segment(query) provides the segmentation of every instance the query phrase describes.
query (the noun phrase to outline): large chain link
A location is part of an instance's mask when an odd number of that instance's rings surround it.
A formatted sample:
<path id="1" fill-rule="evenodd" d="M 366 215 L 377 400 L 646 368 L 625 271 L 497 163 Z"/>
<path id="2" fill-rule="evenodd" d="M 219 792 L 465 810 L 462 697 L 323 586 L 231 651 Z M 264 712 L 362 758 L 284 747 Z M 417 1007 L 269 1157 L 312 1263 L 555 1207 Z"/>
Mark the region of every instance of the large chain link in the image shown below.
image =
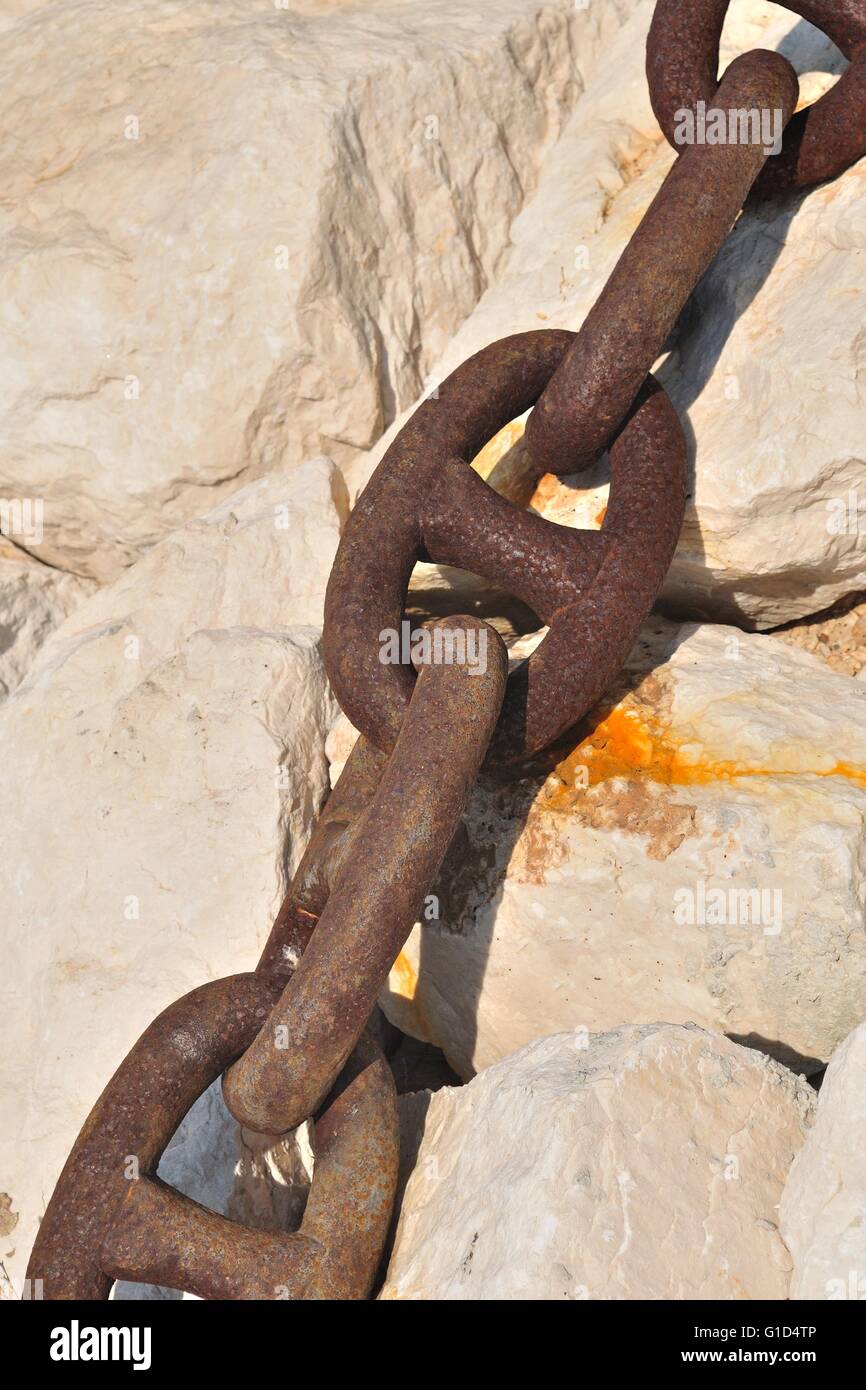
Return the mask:
<path id="1" fill-rule="evenodd" d="M 669 398 L 649 373 L 684 305 L 748 197 L 801 188 L 837 175 L 866 152 L 866 0 L 803 0 L 788 7 L 824 30 L 851 62 L 839 83 L 813 106 L 793 117 L 799 85 L 788 61 L 760 49 L 736 59 L 718 84 L 719 40 L 729 0 L 657 0 L 646 62 L 653 108 L 668 139 L 676 144 L 678 118 L 701 101 L 725 111 L 773 111 L 787 128 L 781 154 L 769 162 L 762 141 L 686 145 L 578 334 L 544 330 L 501 340 L 466 362 L 418 409 L 386 454 L 347 522 L 326 594 L 324 646 L 331 687 L 362 734 L 318 823 L 255 973 L 217 981 L 185 996 L 157 1018 L 117 1070 L 87 1120 L 54 1189 L 31 1256 L 28 1277 L 42 1280 L 45 1298 L 105 1298 L 115 1278 L 151 1281 L 218 1298 L 364 1298 L 373 1285 L 392 1213 L 399 1150 L 395 1090 L 388 1065 L 366 1023 L 444 857 L 480 767 L 513 769 L 576 725 L 609 686 L 652 606 L 676 547 L 685 505 L 687 445 Z M 294 1234 L 254 1231 L 208 1212 L 155 1177 L 161 1154 L 193 1102 L 222 1073 L 227 1106 L 241 1123 L 265 1133 L 282 1133 L 315 1115 L 315 1170 L 302 1228 Z M 419 557 L 469 569 L 522 598 L 550 629 L 539 647 L 506 681 L 507 655 L 495 630 L 471 617 L 448 618 L 432 628 L 451 638 L 450 658 L 382 663 L 381 631 L 402 629 L 409 576 Z M 601 531 L 567 529 L 511 505 L 470 470 L 469 461 L 500 428 L 532 406 L 526 435 L 534 464 L 560 474 L 579 470 L 610 449 L 611 496 Z"/>

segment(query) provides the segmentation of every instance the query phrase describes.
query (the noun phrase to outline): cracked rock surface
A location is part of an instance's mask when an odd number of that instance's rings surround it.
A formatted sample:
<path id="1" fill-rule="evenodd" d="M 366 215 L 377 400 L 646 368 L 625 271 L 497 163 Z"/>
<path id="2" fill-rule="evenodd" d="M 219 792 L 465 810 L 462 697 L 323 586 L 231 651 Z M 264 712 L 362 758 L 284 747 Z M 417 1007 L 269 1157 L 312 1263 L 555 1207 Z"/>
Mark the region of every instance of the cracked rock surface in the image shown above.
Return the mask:
<path id="1" fill-rule="evenodd" d="M 405 1192 L 396 1240 L 381 1298 L 390 1300 L 675 1299 L 785 1299 L 792 1263 L 778 1230 L 777 1208 L 787 1170 L 805 1137 L 815 1104 L 812 1088 L 769 1058 L 695 1027 L 654 1024 L 589 1036 L 573 1032 L 540 1038 L 459 1089 L 444 1089 L 403 1109 L 417 1152 Z"/>
<path id="2" fill-rule="evenodd" d="M 0 62 L 1 164 L 4 194 L 0 295 L 0 495 L 26 493 L 45 500 L 44 562 L 105 583 L 169 531 L 240 484 L 325 451 L 341 464 L 371 446 L 390 419 L 414 398 L 451 336 L 499 271 L 510 225 L 604 46 L 636 0 L 618 0 L 581 12 L 568 0 L 429 0 L 425 3 L 254 5 L 242 0 L 68 0 L 34 9 L 5 30 Z"/>
<path id="3" fill-rule="evenodd" d="M 33 662 L 40 648 L 55 629 L 93 593 L 96 587 L 92 582 L 41 563 L 19 547 L 0 539 L 0 701 L 17 686 Z"/>

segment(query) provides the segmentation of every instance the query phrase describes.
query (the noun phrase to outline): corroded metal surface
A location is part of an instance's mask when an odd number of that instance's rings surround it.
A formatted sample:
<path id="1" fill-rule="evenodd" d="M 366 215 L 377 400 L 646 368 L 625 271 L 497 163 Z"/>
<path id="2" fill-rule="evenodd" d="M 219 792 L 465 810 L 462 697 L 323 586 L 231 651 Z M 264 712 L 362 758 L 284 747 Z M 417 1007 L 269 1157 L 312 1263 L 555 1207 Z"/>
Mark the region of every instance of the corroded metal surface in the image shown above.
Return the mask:
<path id="1" fill-rule="evenodd" d="M 359 1300 L 369 1294 L 382 1250 L 393 1204 L 398 1162 L 396 1095 L 389 1067 L 372 1037 L 361 1037 L 335 1095 L 315 1122 L 315 1171 L 300 1230 L 294 1234 L 250 1229 L 215 1215 L 157 1180 L 145 1179 L 131 1185 L 101 1248 L 105 1271 L 116 1278 L 146 1281 L 187 1290 L 206 1298 L 281 1300 Z"/>
<path id="2" fill-rule="evenodd" d="M 516 762 L 547 745 L 581 718 L 606 689 L 627 654 L 664 578 L 678 539 L 685 505 L 686 447 L 682 429 L 666 395 L 650 377 L 611 447 L 611 494 L 601 531 L 566 528 L 512 506 L 472 472 L 467 462 L 498 429 L 535 402 L 577 338 L 568 332 L 541 331 L 506 338 L 470 358 L 440 386 L 437 397 L 423 402 L 387 452 L 349 518 L 330 577 L 325 607 L 325 656 L 330 682 L 345 712 L 374 746 L 389 752 L 397 740 L 415 684 L 411 665 L 383 665 L 379 659 L 379 631 L 400 627 L 411 568 L 419 556 L 473 570 L 525 600 L 551 629 L 538 649 L 510 678 L 503 713 L 489 756 L 492 763 Z"/>
<path id="3" fill-rule="evenodd" d="M 349 850 L 361 816 L 375 793 L 387 762 L 385 756 L 362 738 L 356 742 L 336 787 L 331 793 L 314 829 L 308 845 L 275 921 L 256 970 L 283 987 L 287 984 L 297 966 L 326 905 L 335 874 Z"/>
<path id="4" fill-rule="evenodd" d="M 693 289 L 718 252 L 767 158 L 764 145 L 747 143 L 713 145 L 694 143 L 684 148 L 585 321 L 575 343 L 551 381 L 528 423 L 527 439 L 534 462 L 554 473 L 570 473 L 585 467 L 599 456 L 626 414 L 664 345 Z M 795 107 L 798 85 L 792 66 L 778 55 L 756 50 L 735 60 L 712 99 L 720 109 L 780 109 L 786 123 Z"/>
<path id="5" fill-rule="evenodd" d="M 156 1282 L 214 1298 L 358 1299 L 368 1296 L 385 1241 L 396 1187 L 398 1138 L 394 1080 L 367 1023 L 379 989 L 414 922 L 453 835 L 480 765 L 511 770 L 576 724 L 600 698 L 627 656 L 673 557 L 683 517 L 686 482 L 686 440 L 671 403 L 649 372 L 695 283 L 712 259 L 751 189 L 769 193 L 831 177 L 866 152 L 866 0 L 804 0 L 789 7 L 825 30 L 852 62 L 837 88 L 791 121 L 798 85 L 788 62 L 760 49 L 735 60 L 718 84 L 718 44 L 728 0 L 659 0 L 647 49 L 653 107 L 673 143 L 678 110 L 704 102 L 728 109 L 777 110 L 786 134 L 781 156 L 767 160 L 763 140 L 686 146 L 579 334 L 546 330 L 503 339 L 464 363 L 411 418 L 383 459 L 347 523 L 327 590 L 324 645 L 329 676 L 340 703 L 362 733 L 313 834 L 254 975 L 237 975 L 194 990 L 157 1017 L 118 1069 L 89 1115 L 54 1190 L 27 1268 L 49 1299 L 106 1298 L 114 1278 Z M 315 1114 L 315 1172 L 302 1226 L 296 1233 L 254 1231 L 218 1216 L 166 1186 L 156 1175 L 161 1154 L 193 1102 L 223 1072 L 226 1102 L 243 1124 L 279 1134 Z M 428 636 L 448 635 L 452 655 L 383 660 L 382 638 L 401 632 L 409 575 L 419 557 L 471 570 L 521 597 L 550 631 L 506 683 L 507 657 L 497 633 L 472 617 L 453 617 L 430 626 Z M 602 529 L 591 533 L 555 525 L 498 497 L 467 463 L 500 428 L 532 407 L 526 438 L 536 467 L 571 472 L 610 449 L 611 493 Z"/>
<path id="6" fill-rule="evenodd" d="M 423 665 L 397 741 L 374 796 L 352 836 L 351 851 L 334 873 L 328 902 L 298 967 L 266 1026 L 224 1079 L 224 1095 L 229 1109 L 244 1126 L 272 1134 L 294 1127 L 311 1111 L 333 1082 L 369 1016 L 390 969 L 411 930 L 457 826 L 499 716 L 508 668 L 504 645 L 495 630 L 473 618 L 458 617 L 431 625 L 430 637 L 463 635 L 454 661 Z"/>
<path id="7" fill-rule="evenodd" d="M 292 1235 L 254 1231 L 205 1211 L 154 1178 L 161 1154 L 193 1102 L 252 1041 L 280 990 L 262 976 L 238 975 L 203 986 L 169 1007 L 152 1023 L 113 1076 L 88 1117 L 58 1181 L 44 1217 L 28 1265 L 28 1279 L 42 1280 L 45 1299 L 105 1299 L 115 1278 L 153 1281 L 193 1291 L 207 1298 L 363 1298 L 369 1291 L 385 1240 L 396 1185 L 398 1150 L 396 1096 L 389 1068 L 372 1038 L 363 1039 L 351 1060 L 345 1085 L 315 1125 L 315 1176 L 301 1232 Z"/>
<path id="8" fill-rule="evenodd" d="M 838 47 L 851 64 L 836 85 L 812 105 L 795 115 L 786 131 L 782 155 L 769 160 L 756 185 L 757 195 L 774 194 L 811 185 L 837 176 L 866 153 L 866 0 L 788 0 L 785 7 L 821 29 Z M 703 101 L 709 106 L 722 104 L 717 97 L 720 35 L 731 0 L 657 0 L 647 48 L 647 71 L 653 109 L 666 136 L 673 145 L 677 112 Z"/>

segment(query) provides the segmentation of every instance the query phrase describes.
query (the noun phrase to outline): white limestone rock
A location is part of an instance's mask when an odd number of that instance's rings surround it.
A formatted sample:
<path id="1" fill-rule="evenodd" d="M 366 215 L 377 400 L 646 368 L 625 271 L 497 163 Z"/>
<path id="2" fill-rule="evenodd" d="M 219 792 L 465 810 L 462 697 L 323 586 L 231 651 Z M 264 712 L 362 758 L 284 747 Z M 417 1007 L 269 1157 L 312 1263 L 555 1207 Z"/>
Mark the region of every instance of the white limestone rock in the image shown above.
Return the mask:
<path id="1" fill-rule="evenodd" d="M 0 28 L 5 28 L 14 24 L 21 18 L 48 3 L 48 0 L 0 0 Z M 62 4 L 64 0 L 53 0 L 55 10 Z"/>
<path id="2" fill-rule="evenodd" d="M 538 168 L 609 39 L 637 0 L 613 0 L 581 11 L 569 0 L 429 0 L 424 4 L 249 5 L 246 0 L 66 0 L 35 9 L 5 30 L 0 62 L 4 250 L 0 256 L 0 493 L 26 491 L 45 503 L 44 561 L 105 583 L 170 530 L 243 482 L 325 450 L 340 462 L 371 446 L 387 422 L 415 397 L 451 336 L 500 269 L 510 223 L 536 182 Z"/>
<path id="3" fill-rule="evenodd" d="M 320 459 L 301 469 L 254 483 L 163 542 L 115 585 L 98 593 L 46 643 L 29 675 L 0 711 L 0 746 L 5 786 L 2 925 L 4 1074 L 0 1094 L 0 1185 L 11 1200 L 0 1243 L 0 1257 L 11 1280 L 21 1279 L 35 1230 L 69 1147 L 102 1087 L 141 1032 L 164 1006 L 200 983 L 253 966 L 327 789 L 326 735 L 335 715 L 319 650 L 323 589 L 338 538 L 339 512 L 332 497 L 335 468 Z M 234 1180 L 211 1155 L 211 1132 L 194 1123 L 170 1170 L 204 1186 L 203 1198 L 260 1182 L 264 1160 L 245 1163 Z M 248 1194 L 237 1202 L 264 1212 L 266 1198 Z M 231 1135 L 215 1154 L 239 1148 Z"/>
<path id="4" fill-rule="evenodd" d="M 94 629 L 103 627 L 118 636 L 117 650 L 97 647 L 90 656 L 82 653 L 78 662 L 96 661 L 88 673 L 76 667 L 75 681 L 92 706 L 106 680 L 112 691 L 135 684 L 150 663 L 175 651 L 196 629 L 215 627 L 279 628 L 291 624 L 322 626 L 325 589 L 348 508 L 341 473 L 328 458 L 312 459 L 296 470 L 284 469 L 239 489 L 165 539 L 110 586 L 98 592 L 66 622 L 35 661 L 27 679 L 35 684 L 89 639 Z M 108 660 L 110 674 L 103 674 L 102 661 Z"/>
<path id="5" fill-rule="evenodd" d="M 0 541 L 0 700 L 14 690 L 32 664 L 39 649 L 55 629 L 94 592 L 96 586 L 91 582 L 42 564 L 17 547 Z"/>
<path id="6" fill-rule="evenodd" d="M 420 1148 L 404 1197 L 383 1300 L 785 1299 L 791 1260 L 778 1231 L 777 1207 L 786 1173 L 804 1138 L 815 1103 L 810 1086 L 770 1059 L 698 1028 L 653 1024 L 623 1027 L 592 1038 L 580 1032 L 541 1038 L 475 1078 L 467 1087 L 441 1090 L 431 1097 L 421 1124 Z"/>
<path id="7" fill-rule="evenodd" d="M 481 778 L 436 885 L 439 917 L 416 925 L 392 973 L 382 1004 L 393 1024 L 443 1048 L 454 1070 L 466 1078 L 546 1032 L 582 1027 L 601 1032 L 621 1022 L 692 1022 L 752 1043 L 807 1074 L 820 1067 L 861 1018 L 866 988 L 866 857 L 866 687 L 779 640 L 716 626 L 677 626 L 658 619 L 647 626 L 610 698 L 592 714 L 554 772 L 500 785 Z"/>
<path id="8" fill-rule="evenodd" d="M 820 611 L 841 597 L 866 588 L 866 491 L 863 486 L 862 379 L 866 347 L 866 231 L 860 211 L 866 189 L 866 161 L 805 197 L 787 197 L 745 212 L 694 295 L 657 370 L 686 426 L 693 480 L 682 538 L 662 596 L 668 614 L 765 628 Z M 652 116 L 643 68 L 644 42 L 653 7 L 645 2 L 622 28 L 543 168 L 536 191 L 512 226 L 508 263 L 449 345 L 433 374 L 439 380 L 488 342 L 517 331 L 543 328 L 579 328 L 675 158 Z M 522 440 L 523 420 L 517 420 L 487 452 L 481 470 L 497 488 L 559 522 L 593 528 L 599 524 L 608 495 L 608 468 L 558 480 L 547 474 L 533 492 L 535 473 Z M 798 17 L 758 0 L 734 0 L 726 26 L 723 62 L 749 47 L 780 48 L 800 71 L 802 100 L 810 100 L 828 86 L 843 60 L 828 42 Z M 351 472 L 352 491 L 361 488 L 390 436 Z"/>
<path id="9" fill-rule="evenodd" d="M 866 1124 L 866 1023 L 861 1023 L 834 1053 L 822 1083 L 814 1125 L 789 1174 L 782 1199 L 780 1228 L 794 1261 L 790 1298 L 799 1300 L 866 1301 L 866 1155 L 862 1141 Z"/>

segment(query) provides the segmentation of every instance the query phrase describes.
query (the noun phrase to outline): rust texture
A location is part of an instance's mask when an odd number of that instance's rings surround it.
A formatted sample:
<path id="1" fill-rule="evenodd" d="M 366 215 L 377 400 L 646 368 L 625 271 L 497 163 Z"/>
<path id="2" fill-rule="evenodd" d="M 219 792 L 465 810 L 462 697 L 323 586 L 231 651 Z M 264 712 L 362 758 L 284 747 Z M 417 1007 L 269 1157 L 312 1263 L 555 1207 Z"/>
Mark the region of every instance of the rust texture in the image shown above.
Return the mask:
<path id="1" fill-rule="evenodd" d="M 578 722 L 602 694 L 628 653 L 673 557 L 685 506 L 686 448 L 682 428 L 666 394 L 649 376 L 610 449 L 611 495 L 602 530 L 594 532 L 563 527 L 512 505 L 487 486 L 466 463 L 499 428 L 533 404 L 578 338 L 569 332 L 545 330 L 503 339 L 465 362 L 419 407 L 386 454 L 348 519 L 329 582 L 325 610 L 325 656 L 330 682 L 344 710 L 373 746 L 390 753 L 399 735 L 416 680 L 411 665 L 384 665 L 378 660 L 381 630 L 400 628 L 411 567 L 419 557 L 471 569 L 524 599 L 551 629 L 537 650 L 510 678 L 503 713 L 489 755 L 490 766 L 518 763 Z"/>
<path id="2" fill-rule="evenodd" d="M 471 617 L 455 617 L 430 625 L 430 639 L 455 640 L 451 658 L 423 665 L 395 747 L 368 808 L 352 834 L 351 850 L 334 873 L 328 902 L 299 965 L 265 1027 L 223 1080 L 225 1100 L 233 1115 L 248 1128 L 274 1134 L 295 1127 L 330 1088 L 372 1010 L 389 971 L 422 908 L 424 898 L 448 848 L 495 728 L 505 688 L 507 661 L 504 645 L 494 629 Z"/>
<path id="3" fill-rule="evenodd" d="M 394 1080 L 368 1023 L 379 991 L 420 910 L 459 822 L 479 768 L 512 772 L 579 722 L 614 679 L 655 599 L 675 550 L 685 506 L 687 445 L 667 394 L 649 373 L 697 280 L 710 263 L 751 190 L 775 192 L 832 177 L 866 151 L 866 0 L 807 0 L 789 7 L 824 30 L 851 62 L 837 88 L 792 120 L 798 82 L 788 62 L 760 49 L 737 58 L 718 83 L 719 38 L 728 0 L 658 0 L 647 50 L 653 108 L 672 144 L 677 111 L 702 101 L 729 110 L 779 110 L 786 131 L 782 154 L 767 163 L 765 141 L 686 145 L 579 334 L 545 330 L 506 338 L 470 358 L 416 411 L 387 452 L 348 520 L 330 578 L 325 605 L 324 655 L 334 692 L 361 735 L 313 834 L 255 972 L 203 985 L 169 1007 L 145 1031 L 97 1100 L 59 1177 L 27 1268 L 49 1299 L 104 1299 L 116 1278 L 161 1283 L 211 1298 L 360 1299 L 369 1296 L 387 1234 L 396 1189 L 399 1142 Z M 314 1115 L 315 1173 L 301 1229 L 295 1233 L 254 1231 L 206 1210 L 157 1178 L 160 1156 L 192 1104 L 221 1074 L 228 1107 L 241 1122 L 264 1133 L 281 1134 Z M 507 678 L 507 654 L 494 629 L 472 617 L 450 617 L 425 628 L 433 650 L 387 660 L 382 639 L 402 631 L 409 576 L 419 558 L 469 569 L 521 597 L 550 630 L 535 652 Z M 526 438 L 536 467 L 572 473 L 609 449 L 612 490 L 601 531 L 567 529 L 513 506 L 484 483 L 468 463 L 499 429 L 532 407 Z"/>
<path id="4" fill-rule="evenodd" d="M 837 84 L 811 106 L 795 114 L 786 131 L 782 154 L 769 160 L 755 187 L 756 197 L 809 186 L 836 177 L 866 153 L 866 0 L 792 0 L 784 6 L 825 32 L 850 62 Z M 698 101 L 721 106 L 718 97 L 719 40 L 730 0 L 657 0 L 647 48 L 647 71 L 653 109 L 666 136 L 673 145 L 677 110 L 695 107 Z"/>
<path id="5" fill-rule="evenodd" d="M 688 298 L 720 248 L 766 160 L 763 144 L 714 145 L 695 143 L 684 148 L 587 317 L 575 343 L 545 391 L 527 426 L 527 440 L 534 462 L 553 473 L 570 473 L 588 466 L 599 456 L 627 413 L 647 375 L 662 350 Z M 735 60 L 712 99 L 720 109 L 780 109 L 787 122 L 797 100 L 798 84 L 792 66 L 779 55 L 756 50 Z"/>
<path id="6" fill-rule="evenodd" d="M 363 1039 L 349 1064 L 345 1085 L 315 1125 L 316 1168 L 301 1232 L 292 1235 L 253 1231 L 207 1212 L 154 1178 L 161 1154 L 192 1103 L 253 1040 L 279 993 L 279 987 L 261 975 L 238 975 L 203 986 L 170 1006 L 151 1024 L 113 1076 L 91 1112 L 62 1171 L 44 1217 L 28 1265 L 28 1279 L 42 1279 L 45 1299 L 106 1299 L 115 1278 L 152 1281 L 189 1290 L 207 1298 L 363 1298 L 369 1292 L 385 1240 L 395 1192 L 399 1151 L 395 1091 L 388 1065 L 371 1037 Z"/>
<path id="7" fill-rule="evenodd" d="M 355 744 L 337 785 L 331 793 L 313 831 L 309 842 L 274 924 L 256 970 L 284 988 L 288 983 L 309 941 L 318 920 L 325 908 L 336 871 L 348 852 L 361 815 L 371 801 L 388 759 L 361 737 Z"/>

